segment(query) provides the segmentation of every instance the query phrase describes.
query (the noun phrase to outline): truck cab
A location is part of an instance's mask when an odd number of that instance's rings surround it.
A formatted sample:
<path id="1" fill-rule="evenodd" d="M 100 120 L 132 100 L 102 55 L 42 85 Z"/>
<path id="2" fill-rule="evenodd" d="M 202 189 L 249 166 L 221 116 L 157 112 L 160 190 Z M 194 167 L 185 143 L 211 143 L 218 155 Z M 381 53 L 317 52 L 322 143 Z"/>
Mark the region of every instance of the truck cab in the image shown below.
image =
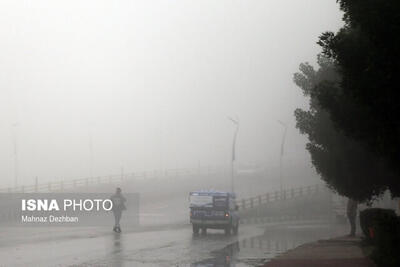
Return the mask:
<path id="1" fill-rule="evenodd" d="M 190 192 L 189 196 L 190 204 L 190 221 L 192 225 L 194 234 L 199 234 L 200 229 L 205 233 L 207 229 L 223 229 L 227 235 L 232 233 L 237 235 L 239 227 L 238 207 L 235 202 L 236 198 L 235 193 L 214 191 L 196 191 L 194 192 Z"/>

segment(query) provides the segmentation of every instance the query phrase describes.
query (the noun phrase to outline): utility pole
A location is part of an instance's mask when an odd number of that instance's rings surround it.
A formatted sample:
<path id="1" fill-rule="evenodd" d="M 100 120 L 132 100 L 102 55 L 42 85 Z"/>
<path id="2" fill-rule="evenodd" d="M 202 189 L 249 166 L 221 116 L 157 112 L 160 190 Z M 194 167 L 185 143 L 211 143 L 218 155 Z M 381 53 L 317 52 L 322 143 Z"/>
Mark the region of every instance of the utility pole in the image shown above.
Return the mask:
<path id="1" fill-rule="evenodd" d="M 239 123 L 238 119 L 233 119 L 230 117 L 228 117 L 229 120 L 233 122 L 236 127 L 234 133 L 232 145 L 232 149 L 231 168 L 231 192 L 234 193 L 234 163 L 236 156 L 236 141 L 239 128 Z"/>
<path id="2" fill-rule="evenodd" d="M 14 159 L 14 187 L 17 187 L 18 185 L 18 145 L 17 140 L 18 142 L 17 135 L 17 128 L 18 124 L 17 123 L 13 123 L 15 124 L 12 124 L 13 130 L 13 141 Z"/>
<path id="3" fill-rule="evenodd" d="M 287 129 L 287 125 L 281 121 L 278 120 L 278 123 L 282 125 L 284 129 L 283 135 L 282 138 L 280 153 L 280 187 L 281 195 L 283 191 L 283 173 L 282 175 L 283 162 L 284 146 L 286 137 Z"/>
<path id="4" fill-rule="evenodd" d="M 92 128 L 90 124 L 89 126 L 89 165 L 90 171 L 89 169 L 90 174 L 90 178 L 94 177 L 93 176 L 93 157 L 94 159 L 93 150 L 93 141 Z"/>

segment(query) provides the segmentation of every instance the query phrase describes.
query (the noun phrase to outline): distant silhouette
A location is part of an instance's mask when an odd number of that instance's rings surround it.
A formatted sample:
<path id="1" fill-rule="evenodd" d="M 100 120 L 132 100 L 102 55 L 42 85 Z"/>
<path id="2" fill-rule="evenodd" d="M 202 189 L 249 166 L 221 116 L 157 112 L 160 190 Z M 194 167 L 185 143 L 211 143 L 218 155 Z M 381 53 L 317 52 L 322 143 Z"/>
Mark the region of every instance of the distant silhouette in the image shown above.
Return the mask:
<path id="1" fill-rule="evenodd" d="M 348 200 L 347 207 L 347 216 L 349 220 L 351 229 L 349 237 L 350 236 L 354 237 L 355 236 L 356 228 L 356 221 L 357 205 L 358 205 L 357 201 L 354 200 L 349 198 Z"/>
<path id="2" fill-rule="evenodd" d="M 125 197 L 123 196 L 121 192 L 122 192 L 121 188 L 116 188 L 116 190 L 115 194 L 110 197 L 111 200 L 113 204 L 113 206 L 112 208 L 115 220 L 115 224 L 113 230 L 115 232 L 119 233 L 121 232 L 120 221 L 122 215 L 122 211 L 126 209 L 125 203 L 126 201 Z"/>

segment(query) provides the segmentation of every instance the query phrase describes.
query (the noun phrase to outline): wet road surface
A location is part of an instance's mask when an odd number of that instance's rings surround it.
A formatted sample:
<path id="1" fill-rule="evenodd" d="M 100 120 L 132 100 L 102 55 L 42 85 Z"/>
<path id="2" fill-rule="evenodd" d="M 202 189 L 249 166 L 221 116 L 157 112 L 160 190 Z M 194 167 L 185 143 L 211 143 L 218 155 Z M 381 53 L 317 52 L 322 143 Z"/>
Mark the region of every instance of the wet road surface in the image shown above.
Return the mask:
<path id="1" fill-rule="evenodd" d="M 320 224 L 299 222 L 290 224 L 260 225 L 241 225 L 239 236 L 226 236 L 219 230 L 209 230 L 207 234 L 193 235 L 190 225 L 184 224 L 171 227 L 145 228 L 137 230 L 127 230 L 121 234 L 112 233 L 109 229 L 81 229 L 71 228 L 45 229 L 41 228 L 23 229 L 19 238 L 16 232 L 7 238 L 7 233 L 1 233 L 0 256 L 2 262 L 1 266 L 258 266 L 279 254 L 299 245 L 316 240 L 346 234 L 342 226 L 333 226 L 326 224 Z"/>

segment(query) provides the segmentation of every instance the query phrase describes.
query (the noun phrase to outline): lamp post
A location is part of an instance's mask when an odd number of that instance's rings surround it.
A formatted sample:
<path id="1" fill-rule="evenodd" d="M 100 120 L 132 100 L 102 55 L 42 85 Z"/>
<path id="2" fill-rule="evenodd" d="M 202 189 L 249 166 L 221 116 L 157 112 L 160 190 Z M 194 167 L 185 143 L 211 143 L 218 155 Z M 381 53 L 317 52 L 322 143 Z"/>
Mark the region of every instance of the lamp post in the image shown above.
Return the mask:
<path id="1" fill-rule="evenodd" d="M 17 187 L 18 185 L 18 145 L 17 140 L 18 142 L 17 135 L 17 131 L 18 123 L 14 123 L 12 124 L 13 130 L 13 139 L 14 165 L 14 186 Z"/>
<path id="2" fill-rule="evenodd" d="M 231 167 L 231 188 L 232 194 L 234 191 L 234 169 L 235 153 L 236 141 L 239 128 L 239 123 L 238 119 L 233 119 L 230 117 L 227 118 L 236 126 L 235 129 L 233 138 L 232 149 Z"/>
<path id="3" fill-rule="evenodd" d="M 94 161 L 93 144 L 93 139 L 92 128 L 92 124 L 89 124 L 88 139 L 89 157 L 89 168 L 90 178 L 93 178 L 94 176 Z"/>
<path id="4" fill-rule="evenodd" d="M 278 123 L 281 124 L 284 129 L 283 135 L 282 138 L 280 154 L 280 188 L 281 194 L 283 191 L 283 177 L 282 172 L 283 162 L 284 146 L 286 137 L 287 129 L 287 125 L 281 121 L 278 120 Z"/>

